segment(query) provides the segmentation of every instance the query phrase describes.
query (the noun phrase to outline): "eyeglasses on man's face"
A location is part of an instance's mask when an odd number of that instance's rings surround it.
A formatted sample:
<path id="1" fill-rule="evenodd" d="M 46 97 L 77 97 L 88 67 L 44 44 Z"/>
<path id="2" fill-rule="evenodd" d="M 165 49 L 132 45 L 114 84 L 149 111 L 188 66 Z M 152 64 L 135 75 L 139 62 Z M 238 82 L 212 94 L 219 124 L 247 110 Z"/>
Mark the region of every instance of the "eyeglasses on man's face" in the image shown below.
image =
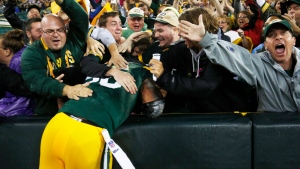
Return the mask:
<path id="1" fill-rule="evenodd" d="M 238 16 L 238 18 L 242 18 L 245 19 L 249 17 L 245 16 Z"/>
<path id="2" fill-rule="evenodd" d="M 133 18 L 128 18 L 132 21 L 138 21 L 138 22 L 142 21 L 143 18 L 141 17 L 131 17 Z"/>
<path id="3" fill-rule="evenodd" d="M 63 27 L 55 30 L 51 29 L 46 29 L 45 31 L 42 29 L 40 29 L 42 32 L 50 36 L 53 36 L 55 33 L 60 34 L 65 33 L 65 28 Z"/>
<path id="4" fill-rule="evenodd" d="M 224 24 L 228 22 L 222 21 L 218 21 L 219 24 Z"/>

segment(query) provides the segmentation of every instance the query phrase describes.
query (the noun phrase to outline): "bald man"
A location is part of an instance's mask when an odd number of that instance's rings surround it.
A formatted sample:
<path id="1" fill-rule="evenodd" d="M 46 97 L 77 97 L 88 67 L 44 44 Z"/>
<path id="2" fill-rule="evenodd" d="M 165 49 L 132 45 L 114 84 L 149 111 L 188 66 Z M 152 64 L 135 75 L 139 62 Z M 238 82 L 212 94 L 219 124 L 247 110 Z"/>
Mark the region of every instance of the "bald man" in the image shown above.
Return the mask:
<path id="1" fill-rule="evenodd" d="M 22 53 L 22 67 L 23 77 L 30 90 L 38 94 L 38 96 L 35 100 L 36 105 L 35 114 L 40 115 L 53 115 L 58 111 L 57 98 L 67 97 L 69 99 L 73 99 L 77 100 L 81 97 L 87 97 L 92 95 L 92 90 L 86 87 L 89 84 L 81 84 L 84 80 L 85 77 L 81 74 L 80 65 L 80 61 L 84 54 L 86 47 L 86 39 L 88 31 L 88 18 L 87 14 L 81 6 L 76 2 L 72 0 L 56 0 L 56 2 L 70 18 L 70 29 L 67 35 L 64 22 L 60 17 L 50 14 L 44 16 L 41 23 L 42 38 L 31 45 Z M 61 78 L 63 81 L 61 84 Z"/>

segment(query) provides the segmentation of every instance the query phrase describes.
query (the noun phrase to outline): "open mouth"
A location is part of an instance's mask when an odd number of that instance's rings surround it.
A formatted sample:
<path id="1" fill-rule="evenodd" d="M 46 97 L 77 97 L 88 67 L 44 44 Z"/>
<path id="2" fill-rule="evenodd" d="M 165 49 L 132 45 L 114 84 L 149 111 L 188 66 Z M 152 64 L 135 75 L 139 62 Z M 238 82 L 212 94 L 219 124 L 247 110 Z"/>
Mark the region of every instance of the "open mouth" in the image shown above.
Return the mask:
<path id="1" fill-rule="evenodd" d="M 158 38 L 156 39 L 160 42 L 162 42 L 166 39 L 162 38 Z"/>
<path id="2" fill-rule="evenodd" d="M 278 44 L 275 46 L 275 50 L 278 54 L 282 54 L 285 50 L 285 46 L 282 44 Z"/>
<path id="3" fill-rule="evenodd" d="M 61 41 L 59 40 L 54 40 L 52 42 L 55 44 L 57 44 Z"/>

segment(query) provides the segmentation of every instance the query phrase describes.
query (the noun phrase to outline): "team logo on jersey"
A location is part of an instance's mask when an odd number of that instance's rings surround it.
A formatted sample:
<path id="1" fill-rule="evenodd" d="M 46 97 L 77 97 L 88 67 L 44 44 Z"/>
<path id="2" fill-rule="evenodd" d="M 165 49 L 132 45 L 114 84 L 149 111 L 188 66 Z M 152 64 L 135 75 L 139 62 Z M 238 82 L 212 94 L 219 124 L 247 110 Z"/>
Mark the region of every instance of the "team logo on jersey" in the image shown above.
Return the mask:
<path id="1" fill-rule="evenodd" d="M 108 145 L 112 148 L 116 147 L 115 146 L 115 144 L 113 140 L 112 140 L 108 142 Z"/>
<path id="2" fill-rule="evenodd" d="M 230 51 L 234 53 L 235 51 L 232 47 L 228 46 L 225 47 Z"/>

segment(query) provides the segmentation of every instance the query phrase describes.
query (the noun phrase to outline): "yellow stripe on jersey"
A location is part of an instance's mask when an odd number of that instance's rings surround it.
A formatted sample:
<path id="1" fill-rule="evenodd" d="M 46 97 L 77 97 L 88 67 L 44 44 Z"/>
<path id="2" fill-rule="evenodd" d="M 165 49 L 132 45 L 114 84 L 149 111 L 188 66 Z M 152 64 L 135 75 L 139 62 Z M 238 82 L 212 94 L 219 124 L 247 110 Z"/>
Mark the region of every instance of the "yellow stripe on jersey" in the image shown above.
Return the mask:
<path id="1" fill-rule="evenodd" d="M 263 6 L 262 9 L 261 7 L 263 14 L 270 6 L 270 4 L 266 2 Z"/>

